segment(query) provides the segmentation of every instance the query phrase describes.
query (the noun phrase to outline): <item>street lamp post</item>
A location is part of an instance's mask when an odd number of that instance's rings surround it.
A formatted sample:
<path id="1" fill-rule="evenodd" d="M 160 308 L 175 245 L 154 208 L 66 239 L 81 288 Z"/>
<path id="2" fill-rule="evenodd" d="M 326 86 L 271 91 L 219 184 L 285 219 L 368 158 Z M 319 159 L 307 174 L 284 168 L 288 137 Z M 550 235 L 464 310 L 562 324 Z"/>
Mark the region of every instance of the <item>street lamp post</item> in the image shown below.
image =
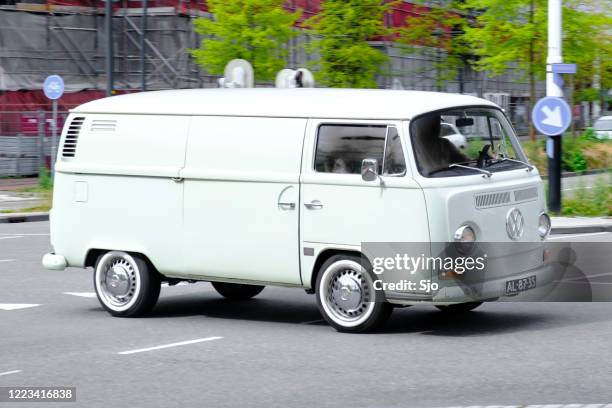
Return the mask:
<path id="1" fill-rule="evenodd" d="M 546 85 L 546 96 L 563 97 L 563 79 L 561 74 L 553 72 L 553 64 L 559 64 L 563 62 L 562 53 L 562 40 L 561 36 L 562 24 L 562 0 L 548 0 L 548 49 L 547 62 Z M 548 179 L 549 183 L 548 200 L 548 206 L 550 211 L 557 213 L 561 210 L 561 135 L 548 136 L 546 148 L 548 159 Z"/>

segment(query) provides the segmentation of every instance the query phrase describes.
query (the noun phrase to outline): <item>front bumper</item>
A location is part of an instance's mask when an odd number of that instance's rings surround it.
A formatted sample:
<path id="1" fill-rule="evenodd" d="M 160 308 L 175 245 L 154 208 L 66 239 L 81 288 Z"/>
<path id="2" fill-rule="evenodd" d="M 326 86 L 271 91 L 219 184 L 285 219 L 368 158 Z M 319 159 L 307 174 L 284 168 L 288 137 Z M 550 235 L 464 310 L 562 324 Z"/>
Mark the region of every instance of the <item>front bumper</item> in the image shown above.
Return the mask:
<path id="1" fill-rule="evenodd" d="M 51 253 L 48 253 L 43 256 L 42 260 L 42 264 L 46 269 L 53 270 L 59 270 L 59 271 L 63 270 L 67 267 L 67 263 L 66 259 L 62 256 Z"/>
<path id="2" fill-rule="evenodd" d="M 534 294 L 552 283 L 557 277 L 557 271 L 551 263 L 545 263 L 536 268 L 508 276 L 486 280 L 476 283 L 467 285 L 458 280 L 456 281 L 440 281 L 440 289 L 426 297 L 421 294 L 416 295 L 406 292 L 384 292 L 389 303 L 404 305 L 409 305 L 423 303 L 428 303 L 441 305 L 481 301 L 492 300 L 503 298 L 533 301 L 538 299 Z M 506 281 L 525 278 L 535 275 L 537 284 L 535 288 L 522 292 L 517 295 L 509 296 L 505 294 Z"/>

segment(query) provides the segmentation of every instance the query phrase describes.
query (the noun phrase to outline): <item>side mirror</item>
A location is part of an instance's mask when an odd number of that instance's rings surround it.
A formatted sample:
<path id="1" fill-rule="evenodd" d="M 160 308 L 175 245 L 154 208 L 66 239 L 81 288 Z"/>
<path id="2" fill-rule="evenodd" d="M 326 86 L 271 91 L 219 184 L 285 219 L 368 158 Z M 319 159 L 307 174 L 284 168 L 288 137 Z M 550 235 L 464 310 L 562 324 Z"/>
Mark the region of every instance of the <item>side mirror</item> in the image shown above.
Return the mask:
<path id="1" fill-rule="evenodd" d="M 369 182 L 374 181 L 378 179 L 378 163 L 377 159 L 366 158 L 362 160 L 361 171 L 362 180 Z"/>

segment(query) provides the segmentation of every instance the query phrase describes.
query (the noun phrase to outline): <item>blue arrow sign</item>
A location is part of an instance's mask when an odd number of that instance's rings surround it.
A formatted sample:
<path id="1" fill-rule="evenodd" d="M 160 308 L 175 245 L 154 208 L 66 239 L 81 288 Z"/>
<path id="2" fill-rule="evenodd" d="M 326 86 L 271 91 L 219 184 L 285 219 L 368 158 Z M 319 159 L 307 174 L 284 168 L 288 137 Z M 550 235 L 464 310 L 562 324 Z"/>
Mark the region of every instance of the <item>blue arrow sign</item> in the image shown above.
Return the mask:
<path id="1" fill-rule="evenodd" d="M 544 97 L 537 102 L 532 112 L 532 120 L 534 125 L 539 132 L 545 135 L 552 136 L 561 135 L 570 125 L 572 117 L 570 108 L 563 98 L 555 97 Z"/>
<path id="2" fill-rule="evenodd" d="M 64 90 L 64 84 L 63 80 L 60 76 L 56 75 L 49 75 L 45 80 L 43 88 L 45 96 L 50 99 L 53 100 L 59 99 L 63 94 Z"/>

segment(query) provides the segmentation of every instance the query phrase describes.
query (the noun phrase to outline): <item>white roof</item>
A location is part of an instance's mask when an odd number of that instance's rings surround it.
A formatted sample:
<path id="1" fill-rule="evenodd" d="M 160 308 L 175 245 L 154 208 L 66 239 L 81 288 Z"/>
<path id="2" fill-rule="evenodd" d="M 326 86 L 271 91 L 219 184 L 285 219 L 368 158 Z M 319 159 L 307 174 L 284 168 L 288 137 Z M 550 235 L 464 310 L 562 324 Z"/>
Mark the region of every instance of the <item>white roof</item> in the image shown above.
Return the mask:
<path id="1" fill-rule="evenodd" d="M 489 101 L 472 96 L 456 94 L 431 92 L 375 89 L 341 89 L 319 88 L 286 89 L 268 88 L 229 89 L 210 88 L 144 92 L 120 95 L 92 101 L 76 107 L 72 112 L 85 113 L 96 113 L 180 115 L 241 116 L 325 118 L 376 119 L 408 119 L 426 112 L 453 107 L 474 105 L 487 106 L 498 106 Z"/>

